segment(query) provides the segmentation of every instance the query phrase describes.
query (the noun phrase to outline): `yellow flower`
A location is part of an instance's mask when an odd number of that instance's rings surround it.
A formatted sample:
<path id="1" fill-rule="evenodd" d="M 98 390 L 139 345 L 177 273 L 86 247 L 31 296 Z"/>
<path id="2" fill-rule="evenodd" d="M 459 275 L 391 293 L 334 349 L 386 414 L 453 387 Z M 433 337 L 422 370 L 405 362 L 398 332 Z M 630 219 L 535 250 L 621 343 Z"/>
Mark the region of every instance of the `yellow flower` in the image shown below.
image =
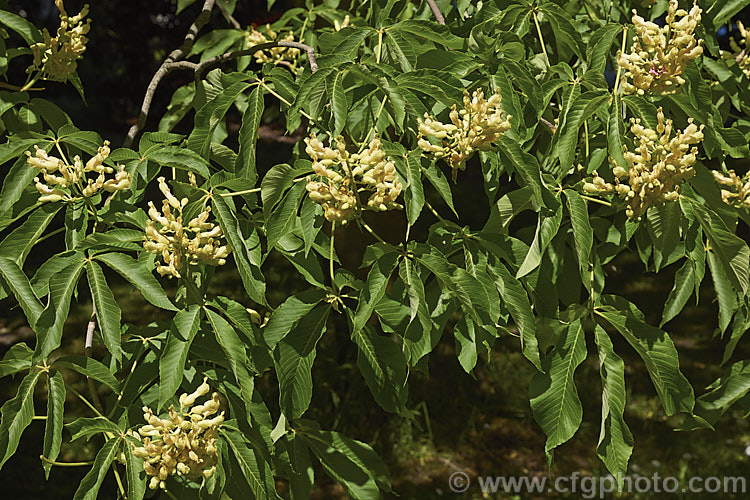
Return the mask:
<path id="1" fill-rule="evenodd" d="M 657 116 L 658 123 L 655 130 L 644 127 L 639 119 L 631 119 L 631 129 L 636 147 L 632 152 L 625 149 L 624 156 L 629 166 L 627 170 L 617 165 L 610 158 L 615 178 L 615 184 L 608 183 L 595 171 L 592 181 L 584 183 L 583 190 L 590 194 L 602 194 L 615 193 L 625 201 L 627 217 L 639 220 L 649 207 L 678 200 L 681 184 L 695 174 L 693 167 L 696 161 L 697 147 L 691 146 L 700 143 L 704 137 L 702 131 L 704 126 L 696 126 L 692 119 L 688 119 L 688 126 L 682 131 L 677 131 L 672 138 L 673 124 L 671 119 L 665 119 L 662 108 L 659 108 Z"/>
<path id="2" fill-rule="evenodd" d="M 498 90 L 485 101 L 483 89 L 478 89 L 470 96 L 465 90 L 463 99 L 464 109 L 458 110 L 456 105 L 452 106 L 450 114 L 451 123 L 445 124 L 426 114 L 423 120 L 419 121 L 418 146 L 435 159 L 446 158 L 453 170 L 453 178 L 455 182 L 458 169 L 465 169 L 466 162 L 476 150 L 491 150 L 495 141 L 512 127 L 510 121 L 513 115 L 506 115 L 501 106 L 501 97 Z M 428 140 L 432 136 L 432 141 Z"/>
<path id="3" fill-rule="evenodd" d="M 670 0 L 664 26 L 660 27 L 655 23 L 647 21 L 634 10 L 632 20 L 636 31 L 630 53 L 618 53 L 618 65 L 626 71 L 622 89 L 629 94 L 633 93 L 642 94 L 646 93 L 669 94 L 676 92 L 685 81 L 680 75 L 684 72 L 689 62 L 702 54 L 701 40 L 696 40 L 694 31 L 700 23 L 702 11 L 696 2 L 688 13 L 678 8 L 678 0 Z M 679 14 L 680 20 L 676 19 Z"/>
<path id="4" fill-rule="evenodd" d="M 89 8 L 86 4 L 78 15 L 69 18 L 63 4 L 63 0 L 54 0 L 59 10 L 60 24 L 55 37 L 51 36 L 47 29 L 42 30 L 44 41 L 31 46 L 34 57 L 33 64 L 28 71 L 41 71 L 44 79 L 59 81 L 66 81 L 77 69 L 77 60 L 82 58 L 86 47 L 87 40 L 85 36 L 90 28 L 90 19 L 84 23 L 84 19 L 87 15 Z"/>

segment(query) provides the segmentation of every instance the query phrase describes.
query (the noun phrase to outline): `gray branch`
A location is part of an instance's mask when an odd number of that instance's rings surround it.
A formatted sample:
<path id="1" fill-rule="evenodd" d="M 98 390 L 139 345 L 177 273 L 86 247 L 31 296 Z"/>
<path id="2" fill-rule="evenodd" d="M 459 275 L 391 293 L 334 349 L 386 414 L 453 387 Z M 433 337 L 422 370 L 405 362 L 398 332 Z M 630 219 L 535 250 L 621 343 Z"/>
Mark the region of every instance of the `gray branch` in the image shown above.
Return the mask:
<path id="1" fill-rule="evenodd" d="M 181 47 L 173 51 L 165 60 L 156 72 L 148 86 L 142 104 L 137 122 L 131 127 L 123 144 L 124 147 L 131 147 L 136 137 L 145 125 L 156 89 L 161 81 L 172 69 L 172 65 L 187 55 L 192 48 L 199 31 L 210 19 L 211 12 L 215 4 L 215 0 L 205 0 L 201 13 L 196 19 L 190 27 Z"/>
<path id="2" fill-rule="evenodd" d="M 445 19 L 443 15 L 435 1 L 436 0 L 426 0 L 429 6 L 438 23 L 445 26 Z"/>

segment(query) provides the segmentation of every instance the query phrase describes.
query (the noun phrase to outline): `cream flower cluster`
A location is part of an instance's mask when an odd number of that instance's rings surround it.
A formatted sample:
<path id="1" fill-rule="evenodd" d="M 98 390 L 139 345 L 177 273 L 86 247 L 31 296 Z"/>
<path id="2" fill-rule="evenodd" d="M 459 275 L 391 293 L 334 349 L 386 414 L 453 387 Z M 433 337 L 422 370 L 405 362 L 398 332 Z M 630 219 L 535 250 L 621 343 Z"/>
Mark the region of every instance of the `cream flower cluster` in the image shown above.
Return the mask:
<path id="1" fill-rule="evenodd" d="M 717 171 L 713 171 L 713 175 L 718 183 L 727 187 L 727 189 L 721 188 L 722 200 L 726 203 L 734 206 L 738 208 L 750 208 L 750 171 L 741 177 L 736 174 L 734 170 L 729 170 L 728 175 L 725 175 Z"/>
<path id="2" fill-rule="evenodd" d="M 614 164 L 612 160 L 615 184 L 608 183 L 594 171 L 593 181 L 584 183 L 583 190 L 590 194 L 602 194 L 615 193 L 626 202 L 626 213 L 629 218 L 639 220 L 649 207 L 678 199 L 681 183 L 695 174 L 693 167 L 696 161 L 697 147 L 693 146 L 703 140 L 703 125 L 699 127 L 694 124 L 692 119 L 688 119 L 688 126 L 682 131 L 678 131 L 672 138 L 673 122 L 669 119 L 665 120 L 662 108 L 659 108 L 657 116 L 658 122 L 656 130 L 644 127 L 638 119 L 631 119 L 631 129 L 636 146 L 633 153 L 625 149 L 624 157 L 629 166 L 628 170 Z"/>
<path id="3" fill-rule="evenodd" d="M 30 151 L 26 152 L 28 165 L 40 171 L 40 175 L 34 178 L 36 188 L 40 194 L 39 202 L 72 201 L 80 196 L 89 198 L 102 191 L 111 193 L 128 189 L 130 185 L 130 175 L 124 170 L 124 166 L 120 166 L 116 169 L 103 164 L 110 152 L 109 142 L 104 140 L 104 145 L 98 149 L 98 153 L 84 165 L 80 157 L 76 155 L 71 165 L 67 160 L 50 155 L 36 146 L 33 156 Z M 95 179 L 88 178 L 87 173 L 96 175 Z"/>
<path id="4" fill-rule="evenodd" d="M 485 100 L 483 89 L 478 89 L 470 96 L 465 90 L 463 100 L 464 109 L 458 110 L 456 104 L 451 107 L 450 117 L 451 123 L 445 124 L 426 114 L 423 120 L 419 120 L 418 146 L 436 159 L 446 158 L 453 170 L 453 178 L 455 182 L 458 169 L 465 169 L 465 163 L 475 150 L 489 150 L 493 148 L 492 143 L 511 128 L 510 120 L 513 115 L 506 115 L 501 106 L 501 98 L 499 90 Z M 429 141 L 426 137 L 432 137 L 434 141 Z"/>
<path id="5" fill-rule="evenodd" d="M 618 53 L 618 65 L 626 71 L 622 89 L 627 93 L 641 94 L 648 93 L 668 94 L 675 93 L 685 81 L 680 75 L 684 72 L 689 62 L 702 54 L 701 40 L 696 40 L 694 32 L 701 20 L 701 11 L 696 2 L 689 12 L 678 8 L 678 0 L 670 0 L 664 26 L 660 27 L 655 23 L 647 21 L 634 10 L 632 19 L 636 32 L 630 54 Z M 679 14 L 680 20 L 675 20 Z"/>
<path id="6" fill-rule="evenodd" d="M 210 207 L 206 205 L 199 215 L 183 226 L 183 209 L 188 203 L 188 198 L 178 200 L 171 192 L 163 177 L 158 177 L 159 188 L 165 196 L 161 212 L 150 201 L 148 213 L 151 219 L 147 222 L 144 250 L 162 255 L 163 263 L 157 263 L 156 269 L 159 275 L 180 278 L 188 265 L 206 264 L 215 266 L 225 264 L 231 249 L 222 241 L 223 234 L 220 226 L 208 221 Z"/>
<path id="7" fill-rule="evenodd" d="M 290 63 L 296 61 L 300 53 L 299 49 L 288 47 L 274 47 L 274 48 L 258 51 L 253 54 L 257 63 L 271 63 L 278 64 L 283 62 Z M 265 25 L 265 33 L 253 29 L 249 32 L 245 34 L 246 42 L 249 49 L 257 45 L 278 41 L 295 41 L 293 33 L 289 32 L 284 38 L 279 38 L 279 34 L 270 29 L 270 25 Z"/>
<path id="8" fill-rule="evenodd" d="M 151 478 L 149 485 L 150 489 L 165 488 L 165 480 L 171 475 L 179 475 L 194 479 L 209 478 L 214 474 L 218 458 L 216 443 L 218 429 L 224 420 L 224 411 L 216 415 L 220 407 L 219 395 L 215 391 L 210 398 L 201 405 L 193 406 L 198 398 L 207 394 L 210 388 L 205 379 L 193 394 L 182 394 L 179 399 L 180 405 L 179 412 L 170 405 L 168 419 L 159 419 L 149 407 L 143 407 L 146 424 L 137 431 L 142 438 L 142 446 L 133 448 L 132 454 L 144 460 L 143 469 Z"/>
<path id="9" fill-rule="evenodd" d="M 395 165 L 386 155 L 382 148 L 382 143 L 376 134 L 366 149 L 359 153 L 349 153 L 342 137 L 337 138 L 337 149 L 325 146 L 314 134 L 305 139 L 307 153 L 313 160 L 313 170 L 319 180 L 308 179 L 306 187 L 311 200 L 322 205 L 327 220 L 345 222 L 356 217 L 361 209 L 380 211 L 404 208 L 396 201 L 403 187 L 397 175 Z M 370 194 L 365 206 L 361 206 L 360 193 Z"/>
<path id="10" fill-rule="evenodd" d="M 90 28 L 90 19 L 84 23 L 84 19 L 88 14 L 89 8 L 86 4 L 78 15 L 69 18 L 63 4 L 63 0 L 54 0 L 59 10 L 60 24 L 55 37 L 51 36 L 47 29 L 42 30 L 44 41 L 31 46 L 34 58 L 30 71 L 41 71 L 43 78 L 58 81 L 65 81 L 76 71 L 77 65 L 76 61 L 82 58 L 86 47 L 87 40 L 85 36 Z"/>
<path id="11" fill-rule="evenodd" d="M 731 59 L 736 61 L 740 69 L 750 78 L 750 54 L 747 53 L 750 48 L 750 30 L 746 29 L 741 21 L 737 21 L 737 27 L 742 37 L 738 44 L 732 37 L 729 37 L 729 42 L 732 52 L 720 51 L 721 57 L 724 59 Z"/>

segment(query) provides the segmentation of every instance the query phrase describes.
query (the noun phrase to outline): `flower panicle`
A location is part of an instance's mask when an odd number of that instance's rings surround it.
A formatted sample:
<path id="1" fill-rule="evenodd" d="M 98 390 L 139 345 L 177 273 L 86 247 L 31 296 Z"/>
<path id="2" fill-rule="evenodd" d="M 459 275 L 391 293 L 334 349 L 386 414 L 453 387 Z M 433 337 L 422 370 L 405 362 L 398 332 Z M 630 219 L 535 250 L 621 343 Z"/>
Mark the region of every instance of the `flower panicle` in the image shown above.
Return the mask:
<path id="1" fill-rule="evenodd" d="M 84 20 L 89 11 L 89 6 L 85 4 L 81 11 L 75 16 L 68 16 L 62 0 L 54 0 L 59 10 L 60 24 L 54 37 L 44 28 L 43 33 L 43 42 L 32 45 L 33 62 L 28 71 L 36 71 L 41 72 L 44 79 L 63 82 L 68 80 L 75 72 L 77 68 L 77 60 L 82 59 L 86 48 L 87 39 L 85 35 L 89 32 L 91 19 Z"/>
<path id="2" fill-rule="evenodd" d="M 359 153 L 349 153 L 342 137 L 336 138 L 336 148 L 328 147 L 313 134 L 305 140 L 307 153 L 313 160 L 313 169 L 316 179 L 308 178 L 306 186 L 310 199 L 322 206 L 327 220 L 345 223 L 356 217 L 361 210 L 385 211 L 404 208 L 396 201 L 403 188 L 397 175 L 394 162 L 388 158 L 382 148 L 382 142 L 376 133 L 367 147 Z M 369 194 L 367 201 L 363 204 L 360 199 L 360 193 Z"/>
<path id="3" fill-rule="evenodd" d="M 156 270 L 162 276 L 181 278 L 187 266 L 203 264 L 216 266 L 225 264 L 231 251 L 224 240 L 221 227 L 209 221 L 211 207 L 205 204 L 200 213 L 185 224 L 183 211 L 189 202 L 187 198 L 179 199 L 173 195 L 163 176 L 158 181 L 160 190 L 164 196 L 160 211 L 150 200 L 148 214 L 150 219 L 147 223 L 143 246 L 146 251 L 162 255 L 162 262 L 157 263 Z"/>
<path id="4" fill-rule="evenodd" d="M 103 146 L 99 148 L 97 154 L 84 164 L 79 156 L 74 156 L 72 164 L 65 159 L 57 158 L 35 145 L 35 152 L 26 151 L 27 163 L 30 167 L 39 171 L 39 175 L 34 178 L 35 186 L 40 195 L 39 202 L 72 202 L 78 197 L 90 198 L 102 192 L 112 193 L 129 189 L 131 181 L 131 175 L 125 171 L 125 166 L 110 167 L 104 163 L 110 154 L 109 141 L 104 141 Z"/>
<path id="5" fill-rule="evenodd" d="M 688 125 L 683 131 L 674 130 L 673 121 L 665 118 L 662 108 L 658 108 L 656 129 L 651 129 L 643 125 L 640 119 L 631 119 L 631 131 L 635 145 L 633 152 L 625 148 L 624 156 L 629 168 L 623 168 L 610 158 L 614 183 L 607 182 L 595 171 L 592 179 L 584 183 L 583 190 L 589 194 L 616 194 L 625 202 L 627 217 L 639 221 L 649 207 L 678 200 L 681 184 L 695 174 L 694 166 L 698 150 L 697 146 L 704 138 L 703 130 L 704 124 L 699 127 L 689 118 Z"/>
<path id="6" fill-rule="evenodd" d="M 144 460 L 143 469 L 151 478 L 148 486 L 152 489 L 165 488 L 165 480 L 170 476 L 183 476 L 190 479 L 210 478 L 215 472 L 218 459 L 216 440 L 219 428 L 224 420 L 224 412 L 219 413 L 221 404 L 218 393 L 214 392 L 203 404 L 195 405 L 197 398 L 204 396 L 211 390 L 206 378 L 193 394 L 182 394 L 179 399 L 180 403 L 179 411 L 172 404 L 166 418 L 158 418 L 148 406 L 143 406 L 145 425 L 132 435 L 141 440 L 142 446 L 133 446 L 132 454 Z"/>
<path id="7" fill-rule="evenodd" d="M 491 150 L 499 137 L 510 129 L 512 115 L 506 114 L 501 107 L 501 96 L 498 90 L 485 100 L 483 89 L 477 89 L 471 95 L 465 90 L 463 100 L 463 109 L 458 110 L 457 105 L 453 105 L 449 115 L 451 123 L 443 123 L 428 114 L 419 120 L 418 146 L 426 153 L 436 159 L 445 158 L 453 169 L 453 178 L 455 182 L 458 169 L 465 169 L 466 161 L 478 150 Z"/>
<path id="8" fill-rule="evenodd" d="M 682 75 L 689 63 L 703 53 L 702 40 L 696 39 L 695 31 L 701 20 L 702 11 L 696 1 L 689 12 L 678 8 L 678 0 L 670 0 L 663 27 L 653 22 L 647 21 L 634 10 L 632 20 L 636 31 L 630 53 L 618 53 L 618 64 L 625 72 L 622 88 L 626 94 L 675 94 L 685 81 Z"/>

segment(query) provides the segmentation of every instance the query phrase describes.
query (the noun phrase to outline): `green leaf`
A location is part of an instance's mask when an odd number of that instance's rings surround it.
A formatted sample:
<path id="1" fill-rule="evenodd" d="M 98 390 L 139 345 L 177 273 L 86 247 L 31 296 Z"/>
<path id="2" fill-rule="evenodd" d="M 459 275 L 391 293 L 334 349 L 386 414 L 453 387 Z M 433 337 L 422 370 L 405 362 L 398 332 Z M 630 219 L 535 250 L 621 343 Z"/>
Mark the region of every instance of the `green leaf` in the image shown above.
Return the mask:
<path id="1" fill-rule="evenodd" d="M 295 327 L 302 317 L 306 316 L 317 304 L 324 299 L 326 295 L 325 291 L 318 289 L 309 289 L 291 296 L 274 311 L 265 327 L 263 329 L 263 335 L 269 347 L 273 350 L 279 341 Z"/>
<path id="2" fill-rule="evenodd" d="M 42 371 L 31 371 L 22 380 L 16 396 L 6 402 L 1 408 L 2 418 L 0 425 L 0 468 L 16 451 L 22 434 L 32 421 L 34 414 L 34 390 L 38 381 L 42 375 Z"/>
<path id="3" fill-rule="evenodd" d="M 593 243 L 593 230 L 590 224 L 587 205 L 576 191 L 570 190 L 565 190 L 566 197 L 572 225 L 575 248 L 578 259 L 579 266 L 582 282 L 587 289 L 591 290 L 591 270 L 590 272 L 591 261 L 590 256 Z"/>
<path id="4" fill-rule="evenodd" d="M 75 441 L 80 438 L 85 437 L 88 441 L 91 437 L 101 433 L 119 434 L 121 430 L 114 422 L 104 417 L 95 417 L 93 418 L 79 418 L 65 425 L 71 435 L 71 441 Z"/>
<path id="5" fill-rule="evenodd" d="M 282 412 L 290 421 L 302 416 L 309 406 L 312 396 L 313 389 L 311 371 L 316 355 L 316 346 L 326 329 L 326 323 L 330 309 L 326 304 L 315 308 L 299 320 L 295 326 L 278 343 L 274 351 L 274 359 L 279 386 L 279 404 Z"/>
<path id="6" fill-rule="evenodd" d="M 66 251 L 52 256 L 38 268 L 31 280 L 31 284 L 35 295 L 38 297 L 44 297 L 48 295 L 50 278 L 75 262 L 82 262 L 87 258 L 82 252 L 76 251 Z"/>
<path id="7" fill-rule="evenodd" d="M 540 213 L 534 238 L 525 257 L 516 274 L 516 278 L 522 278 L 538 267 L 541 263 L 542 258 L 548 246 L 559 230 L 562 219 L 562 209 L 560 206 L 552 216 L 545 216 Z"/>
<path id="8" fill-rule="evenodd" d="M 574 380 L 574 371 L 585 359 L 587 354 L 583 324 L 579 318 L 560 330 L 560 335 L 554 348 L 541 363 L 545 373 L 537 373 L 532 380 L 530 404 L 535 418 L 547 436 L 545 451 L 549 456 L 552 450 L 570 439 L 579 428 L 582 417 L 582 407 Z"/>
<path id="9" fill-rule="evenodd" d="M 664 306 L 660 327 L 678 315 L 687 303 L 691 296 L 694 290 L 695 268 L 691 262 L 686 260 L 684 264 L 676 271 L 674 285 L 668 296 Z"/>
<path id="10" fill-rule="evenodd" d="M 625 474 L 634 443 L 633 437 L 623 417 L 626 403 L 625 373 L 624 362 L 614 351 L 612 343 L 606 332 L 600 325 L 596 325 L 595 338 L 598 350 L 602 383 L 602 418 L 600 435 L 597 447 L 597 454 L 610 472 L 619 480 Z"/>
<path id="11" fill-rule="evenodd" d="M 609 23 L 599 28 L 593 32 L 587 45 L 586 56 L 589 69 L 601 73 L 605 71 L 607 65 L 611 47 L 617 35 L 623 32 L 623 28 L 620 24 Z"/>
<path id="12" fill-rule="evenodd" d="M 145 495 L 147 486 L 146 477 L 143 467 L 144 462 L 142 458 L 135 457 L 132 452 L 131 442 L 133 445 L 137 444 L 129 440 L 137 441 L 129 437 L 126 441 L 124 447 L 125 460 L 127 493 L 127 500 L 142 500 Z"/>
<path id="13" fill-rule="evenodd" d="M 579 143 L 579 132 L 580 128 L 586 120 L 601 109 L 607 102 L 610 97 L 609 92 L 602 90 L 595 90 L 585 92 L 577 96 L 565 115 L 559 131 L 558 152 L 562 172 L 568 172 L 573 165 L 576 149 Z"/>
<path id="14" fill-rule="evenodd" d="M 267 304 L 265 296 L 265 279 L 258 266 L 251 263 L 248 257 L 248 251 L 239 230 L 239 222 L 235 212 L 231 210 L 222 196 L 218 195 L 212 198 L 213 211 L 217 218 L 223 231 L 232 249 L 237 268 L 248 296 L 255 302 L 263 305 Z"/>
<path id="15" fill-rule="evenodd" d="M 32 364 L 33 351 L 25 344 L 20 342 L 11 346 L 0 361 L 0 378 L 2 378 L 31 368 Z"/>
<path id="16" fill-rule="evenodd" d="M 158 145 L 149 150 L 142 159 L 153 161 L 162 166 L 183 170 L 197 174 L 206 179 L 210 177 L 209 165 L 205 158 L 195 152 L 185 148 L 177 146 Z"/>
<path id="17" fill-rule="evenodd" d="M 356 335 L 365 325 L 372 315 L 376 305 L 384 295 L 389 281 L 389 278 L 398 263 L 399 254 L 392 252 L 387 252 L 380 257 L 375 263 L 368 274 L 366 282 L 360 293 L 360 296 L 355 314 L 353 320 L 352 335 Z"/>
<path id="18" fill-rule="evenodd" d="M 20 266 L 23 266 L 28 254 L 37 243 L 62 206 L 62 204 L 56 203 L 48 203 L 43 205 L 30 214 L 24 223 L 14 230 L 0 242 L 0 257 L 5 257 L 14 261 Z"/>
<path id="19" fill-rule="evenodd" d="M 258 131 L 264 110 L 264 94 L 260 87 L 256 87 L 250 94 L 247 106 L 243 114 L 241 126 L 238 139 L 239 145 L 239 149 L 235 166 L 235 171 L 238 175 L 253 184 L 257 181 L 256 154 L 257 147 Z"/>
<path id="20" fill-rule="evenodd" d="M 224 428 L 219 429 L 220 435 L 224 437 L 240 467 L 242 474 L 249 485 L 254 498 L 261 499 L 279 498 L 275 490 L 273 474 L 269 464 L 258 452 L 249 446 L 243 435 L 236 431 Z"/>
<path id="21" fill-rule="evenodd" d="M 521 344 L 524 355 L 538 370 L 542 370 L 536 331 L 535 319 L 528 296 L 522 285 L 500 261 L 494 263 L 488 263 L 488 270 L 495 283 L 498 293 L 505 304 L 521 334 Z"/>
<path id="22" fill-rule="evenodd" d="M 436 276 L 444 288 L 451 291 L 454 296 L 459 302 L 467 314 L 477 323 L 486 324 L 489 319 L 485 318 L 490 308 L 487 292 L 482 284 L 473 276 L 465 270 L 451 263 L 443 255 L 425 254 L 418 258 L 419 262 Z"/>
<path id="23" fill-rule="evenodd" d="M 449 182 L 441 170 L 433 162 L 429 167 L 423 170 L 425 176 L 448 206 L 455 215 L 458 216 L 457 212 L 455 208 L 452 194 Z"/>
<path id="24" fill-rule="evenodd" d="M 717 27 L 725 23 L 750 4 L 750 0 L 726 0 L 721 2 L 716 2 L 710 7 L 706 13 L 711 17 L 713 21 L 712 24 Z"/>
<path id="25" fill-rule="evenodd" d="M 74 250 L 84 240 L 87 234 L 89 217 L 88 208 L 84 200 L 80 199 L 67 204 L 65 214 L 65 242 L 67 250 Z"/>
<path id="26" fill-rule="evenodd" d="M 369 326 L 364 325 L 361 329 L 352 331 L 352 339 L 358 347 L 357 365 L 376 401 L 386 411 L 397 413 L 405 407 L 408 392 L 406 384 L 407 372 L 407 364 L 403 353 L 399 347 L 390 337 L 377 335 Z"/>
<path id="27" fill-rule="evenodd" d="M 41 302 L 36 296 L 28 279 L 16 262 L 5 257 L 0 257 L 0 283 L 6 289 L 15 297 L 22 309 L 31 327 L 34 328 L 39 317 L 44 309 L 44 307 Z"/>
<path id="28" fill-rule="evenodd" d="M 719 323 L 719 329 L 722 334 L 725 333 L 737 308 L 737 300 L 736 293 L 732 287 L 731 283 L 718 263 L 716 255 L 712 252 L 707 252 L 707 258 L 716 294 L 719 307 L 719 313 L 718 317 Z"/>
<path id="29" fill-rule="evenodd" d="M 658 272 L 662 266 L 668 263 L 668 258 L 675 250 L 680 240 L 680 234 L 679 230 L 681 219 L 681 214 L 678 204 L 674 203 L 668 203 L 663 205 L 649 207 L 647 214 L 647 227 L 650 234 L 653 245 L 655 271 Z"/>
<path id="30" fill-rule="evenodd" d="M 41 31 L 29 21 L 18 15 L 5 10 L 0 10 L 0 22 L 20 35 L 30 47 L 36 43 L 41 43 L 44 41 Z"/>
<path id="31" fill-rule="evenodd" d="M 386 466 L 369 445 L 350 439 L 333 431 L 322 431 L 314 429 L 303 429 L 299 433 L 320 462 L 327 474 L 342 485 L 352 499 L 370 500 L 382 498 L 378 487 L 390 492 L 390 479 Z"/>
<path id="32" fill-rule="evenodd" d="M 118 436 L 107 441 L 96 455 L 93 466 L 83 479 L 74 495 L 73 500 L 97 500 L 101 485 L 120 449 L 121 440 Z"/>
<path id="33" fill-rule="evenodd" d="M 713 227 L 711 212 L 694 199 L 684 196 L 680 200 L 685 200 L 696 213 L 696 217 L 709 241 L 711 250 L 717 258 L 720 265 L 736 290 L 746 295 L 750 279 L 750 249 L 745 241 L 722 227 Z"/>
<path id="34" fill-rule="evenodd" d="M 629 169 L 629 166 L 624 156 L 624 148 L 622 140 L 624 133 L 624 129 L 622 109 L 622 102 L 617 94 L 613 97 L 612 101 L 607 129 L 607 144 L 608 154 L 621 168 Z"/>
<path id="35" fill-rule="evenodd" d="M 66 395 L 65 383 L 61 373 L 55 370 L 51 370 L 48 379 L 47 408 L 47 418 L 45 422 L 45 430 L 43 446 L 43 455 L 48 459 L 52 461 L 56 460 L 59 454 L 62 441 L 62 437 L 64 406 Z M 43 460 L 42 465 L 45 472 L 45 477 L 48 481 L 52 464 Z"/>
<path id="36" fill-rule="evenodd" d="M 143 262 L 135 259 L 125 254 L 113 252 L 112 253 L 98 254 L 94 257 L 98 261 L 102 262 L 115 271 L 132 284 L 143 296 L 150 303 L 159 308 L 171 311 L 176 311 L 177 309 L 172 303 L 157 280 L 153 275 L 150 268 Z"/>
<path id="37" fill-rule="evenodd" d="M 121 311 L 115 300 L 114 295 L 108 285 L 100 266 L 94 262 L 90 261 L 87 265 L 87 277 L 92 296 L 98 324 L 102 334 L 105 346 L 115 361 L 119 362 L 122 356 L 121 343 Z"/>
<path id="38" fill-rule="evenodd" d="M 164 408 L 168 400 L 177 392 L 183 379 L 183 375 L 189 350 L 193 340 L 199 329 L 201 317 L 201 310 L 198 306 L 194 305 L 187 309 L 177 312 L 173 318 L 168 336 L 163 350 L 159 358 L 159 409 Z"/>
<path id="39" fill-rule="evenodd" d="M 406 165 L 407 187 L 405 193 L 405 199 L 407 219 L 410 225 L 414 225 L 419 217 L 424 206 L 425 199 L 424 190 L 421 177 L 421 150 L 416 150 L 409 153 L 406 159 Z"/>
<path id="40" fill-rule="evenodd" d="M 332 80 L 330 77 L 326 83 L 328 93 L 331 103 L 331 108 L 334 119 L 334 128 L 331 133 L 332 137 L 337 137 L 345 127 L 349 106 L 343 84 L 344 79 L 347 73 L 345 70 L 334 74 Z"/>
<path id="41" fill-rule="evenodd" d="M 198 110 L 195 117 L 195 127 L 187 140 L 189 148 L 204 158 L 209 158 L 210 146 L 214 132 L 218 126 L 223 120 L 226 113 L 241 93 L 253 84 L 245 81 L 240 81 L 230 85 Z"/>
<path id="42" fill-rule="evenodd" d="M 99 382 L 109 387 L 115 394 L 119 394 L 120 390 L 119 382 L 105 365 L 98 361 L 92 358 L 79 355 L 63 356 L 55 360 L 52 366 L 56 368 L 68 368 Z"/>
<path id="43" fill-rule="evenodd" d="M 205 309 L 209 321 L 215 334 L 216 338 L 223 350 L 232 372 L 239 386 L 243 401 L 248 412 L 251 413 L 251 406 L 253 398 L 253 389 L 254 385 L 246 364 L 246 352 L 244 344 L 232 326 L 221 316 L 217 313 L 209 309 Z"/>
<path id="44" fill-rule="evenodd" d="M 619 297 L 609 296 L 602 296 L 602 301 L 605 305 L 595 311 L 597 315 L 605 319 L 621 333 L 643 360 L 667 415 L 672 415 L 678 412 L 692 412 L 694 404 L 694 395 L 692 386 L 679 369 L 678 355 L 673 343 L 668 334 L 644 322 L 642 313 L 631 303 Z"/>
<path id="45" fill-rule="evenodd" d="M 709 391 L 698 398 L 696 402 L 695 415 L 712 425 L 716 423 L 727 410 L 750 392 L 750 361 L 744 360 L 733 364 L 725 373 L 708 387 Z M 691 422 L 689 418 L 685 422 Z"/>
<path id="46" fill-rule="evenodd" d="M 47 305 L 40 315 L 37 324 L 37 343 L 35 351 L 36 355 L 46 358 L 52 351 L 60 346 L 64 324 L 68 317 L 72 295 L 76 288 L 86 261 L 78 261 L 61 270 L 50 278 L 49 289 L 49 300 Z"/>
<path id="47" fill-rule="evenodd" d="M 547 190 L 541 179 L 541 169 L 537 160 L 534 156 L 522 150 L 517 142 L 502 134 L 499 140 L 500 150 L 502 154 L 501 158 L 505 158 L 509 161 L 516 173 L 520 175 L 524 182 L 532 191 L 532 202 L 536 208 L 544 205 L 543 192 Z"/>
<path id="48" fill-rule="evenodd" d="M 266 212 L 266 235 L 268 242 L 268 247 L 272 248 L 276 247 L 282 237 L 289 233 L 293 227 L 301 199 L 306 192 L 304 183 L 296 183 L 288 192 L 276 208 L 270 212 Z"/>

